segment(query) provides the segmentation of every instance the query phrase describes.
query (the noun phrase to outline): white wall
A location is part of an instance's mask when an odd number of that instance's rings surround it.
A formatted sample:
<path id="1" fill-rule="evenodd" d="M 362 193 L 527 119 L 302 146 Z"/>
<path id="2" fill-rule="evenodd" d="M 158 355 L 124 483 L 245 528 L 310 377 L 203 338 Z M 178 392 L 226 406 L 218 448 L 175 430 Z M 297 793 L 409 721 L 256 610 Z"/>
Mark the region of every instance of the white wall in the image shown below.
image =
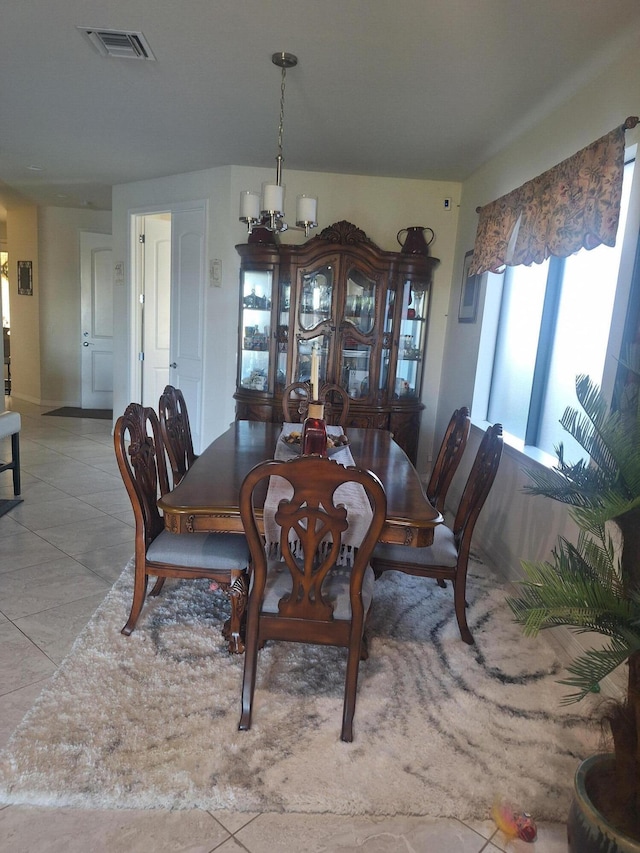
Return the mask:
<path id="1" fill-rule="evenodd" d="M 38 210 L 36 206 L 26 203 L 15 203 L 7 211 L 7 248 L 9 259 L 9 279 L 11 322 L 11 357 L 12 395 L 39 404 L 41 397 L 41 368 L 39 332 L 40 318 L 39 302 L 40 298 L 38 244 Z M 32 261 L 33 295 L 22 295 L 17 292 L 17 261 Z"/>
<path id="2" fill-rule="evenodd" d="M 39 209 L 40 306 L 41 403 L 50 406 L 81 406 L 81 340 L 80 231 L 111 233 L 111 212 L 59 207 L 46 207 Z"/>
<path id="3" fill-rule="evenodd" d="M 128 221 L 131 213 L 197 199 L 209 199 L 209 257 L 222 259 L 222 288 L 207 287 L 205 311 L 206 342 L 203 440 L 207 443 L 227 428 L 235 414 L 233 395 L 235 388 L 238 337 L 239 277 L 239 257 L 233 246 L 247 241 L 246 228 L 238 220 L 239 192 L 244 189 L 259 189 L 262 181 L 273 179 L 272 170 L 234 166 L 114 187 L 113 199 L 114 262 L 123 261 L 126 266 L 125 285 L 116 292 L 116 316 L 126 317 L 116 345 L 114 417 L 138 394 L 132 381 L 131 320 L 131 251 Z M 318 228 L 315 233 L 336 221 L 345 219 L 362 228 L 373 241 L 386 250 L 399 250 L 396 233 L 407 226 L 421 225 L 431 227 L 437 236 L 431 247 L 433 255 L 442 259 L 435 276 L 427 356 L 427 367 L 422 399 L 426 406 L 422 421 L 419 465 L 424 467 L 433 442 L 436 405 L 439 393 L 461 185 L 455 183 L 368 177 L 292 171 L 285 170 L 285 211 L 289 220 L 295 213 L 295 197 L 302 192 L 318 196 Z M 289 231 L 283 235 L 282 242 L 300 243 L 306 240 L 302 232 Z M 444 210 L 444 198 L 452 198 L 451 210 Z"/>
<path id="4" fill-rule="evenodd" d="M 482 295 L 478 323 L 459 324 L 456 318 L 464 253 L 473 248 L 478 218 L 476 209 L 550 168 L 622 123 L 626 117 L 640 113 L 640 42 L 635 48 L 584 87 L 579 93 L 486 164 L 464 183 L 460 213 L 442 379 L 436 425 L 437 434 L 441 434 L 453 409 L 472 400 L 481 323 Z M 546 559 L 560 532 L 573 537 L 574 528 L 562 506 L 547 499 L 522 495 L 522 487 L 526 480 L 521 468 L 534 463 L 522 454 L 510 449 L 505 452 L 497 480 L 477 527 L 476 543 L 507 567 L 517 572 L 521 559 Z M 479 433 L 474 431 L 463 464 L 454 481 L 450 495 L 451 502 L 455 506 L 479 439 Z M 637 235 L 640 218 L 640 201 L 637 192 L 630 208 L 629 230 Z M 627 133 L 627 145 L 637 143 L 640 138 L 640 128 Z M 628 257 L 623 263 L 622 276 L 630 277 L 631 263 Z"/>

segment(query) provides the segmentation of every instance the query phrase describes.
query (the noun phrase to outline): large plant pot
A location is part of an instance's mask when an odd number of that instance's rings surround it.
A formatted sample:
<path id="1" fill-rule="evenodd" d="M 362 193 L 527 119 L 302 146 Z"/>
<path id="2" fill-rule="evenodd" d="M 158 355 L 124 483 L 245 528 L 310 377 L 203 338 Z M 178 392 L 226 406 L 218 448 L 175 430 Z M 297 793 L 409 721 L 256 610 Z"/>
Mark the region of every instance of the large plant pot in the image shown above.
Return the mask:
<path id="1" fill-rule="evenodd" d="M 596 754 L 582 762 L 576 772 L 574 783 L 574 795 L 567 823 L 569 853 L 640 853 L 640 841 L 636 841 L 621 833 L 604 818 L 591 802 L 586 789 L 586 779 L 591 770 L 604 763 L 609 764 L 614 760 L 612 754 Z"/>

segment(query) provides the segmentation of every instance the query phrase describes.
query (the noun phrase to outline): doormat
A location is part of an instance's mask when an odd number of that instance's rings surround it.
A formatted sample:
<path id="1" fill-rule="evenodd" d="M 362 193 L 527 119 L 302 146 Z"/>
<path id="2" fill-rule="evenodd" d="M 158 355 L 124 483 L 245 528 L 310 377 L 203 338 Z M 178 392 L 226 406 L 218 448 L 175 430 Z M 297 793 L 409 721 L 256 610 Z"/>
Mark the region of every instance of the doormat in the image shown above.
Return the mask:
<path id="1" fill-rule="evenodd" d="M 19 498 L 15 499 L 0 499 L 0 516 L 3 516 L 17 505 L 24 499 Z"/>
<path id="2" fill-rule="evenodd" d="M 101 419 L 112 420 L 113 416 L 113 409 L 84 409 L 77 407 L 63 407 L 42 413 L 43 415 L 52 416 Z"/>

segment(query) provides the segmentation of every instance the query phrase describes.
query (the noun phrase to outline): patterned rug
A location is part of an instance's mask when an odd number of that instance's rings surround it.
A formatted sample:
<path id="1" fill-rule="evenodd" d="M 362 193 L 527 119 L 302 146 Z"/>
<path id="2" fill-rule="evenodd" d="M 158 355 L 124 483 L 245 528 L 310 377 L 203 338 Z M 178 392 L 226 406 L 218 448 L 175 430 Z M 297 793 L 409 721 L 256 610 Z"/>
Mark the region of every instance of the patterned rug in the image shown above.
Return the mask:
<path id="1" fill-rule="evenodd" d="M 42 695 L 17 729 L 0 759 L 0 800 L 7 803 L 114 808 L 190 808 L 354 814 L 452 816 L 464 819 L 487 818 L 494 796 L 507 794 L 539 820 L 565 820 L 576 764 L 597 747 L 598 732 L 586 723 L 589 706 L 560 706 L 566 688 L 556 683 L 562 667 L 545 639 L 524 639 L 504 601 L 505 591 L 482 563 L 473 561 L 469 583 L 469 623 L 477 642 L 473 648 L 461 643 L 453 611 L 452 590 L 439 588 L 435 582 L 388 572 L 377 582 L 370 631 L 370 658 L 361 664 L 353 744 L 339 741 L 346 653 L 338 648 L 271 643 L 260 652 L 252 730 L 238 733 L 243 657 L 227 654 L 219 629 L 228 612 L 226 599 L 208 589 L 207 582 L 167 582 L 160 598 L 147 602 L 136 631 L 128 639 L 119 633 L 130 607 L 132 571 L 127 567 Z"/>

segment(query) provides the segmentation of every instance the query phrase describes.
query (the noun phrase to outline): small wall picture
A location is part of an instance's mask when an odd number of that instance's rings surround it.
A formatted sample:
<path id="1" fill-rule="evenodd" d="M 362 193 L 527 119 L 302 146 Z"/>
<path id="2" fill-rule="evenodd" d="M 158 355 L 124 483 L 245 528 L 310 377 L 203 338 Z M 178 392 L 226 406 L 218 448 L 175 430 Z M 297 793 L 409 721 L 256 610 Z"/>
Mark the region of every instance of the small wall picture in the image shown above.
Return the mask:
<path id="1" fill-rule="evenodd" d="M 480 275 L 469 275 L 469 271 L 473 254 L 472 250 L 465 254 L 463 269 L 461 293 L 458 318 L 459 322 L 465 322 L 472 323 L 476 321 L 480 286 Z"/>
<path id="2" fill-rule="evenodd" d="M 18 295 L 33 295 L 33 284 L 32 261 L 17 261 L 17 268 L 18 290 Z"/>

